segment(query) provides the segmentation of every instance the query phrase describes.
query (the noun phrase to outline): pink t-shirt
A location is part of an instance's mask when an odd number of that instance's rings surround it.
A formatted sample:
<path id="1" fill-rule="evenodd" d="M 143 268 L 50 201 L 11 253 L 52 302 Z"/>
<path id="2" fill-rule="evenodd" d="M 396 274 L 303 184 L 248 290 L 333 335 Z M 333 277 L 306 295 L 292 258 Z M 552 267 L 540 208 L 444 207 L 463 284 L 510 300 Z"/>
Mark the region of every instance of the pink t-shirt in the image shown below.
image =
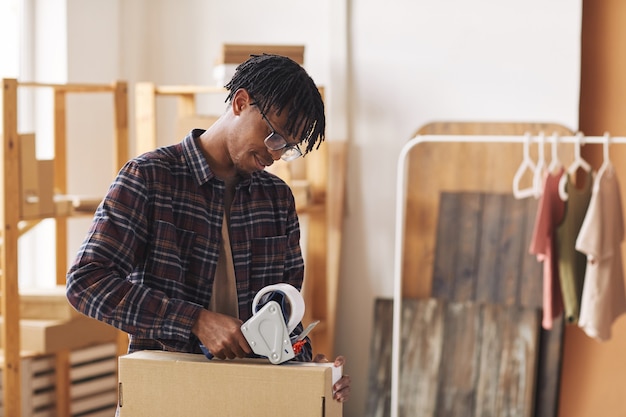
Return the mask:
<path id="1" fill-rule="evenodd" d="M 543 262 L 543 312 L 542 327 L 548 330 L 552 328 L 554 319 L 563 313 L 563 305 L 558 268 L 558 256 L 556 248 L 556 239 L 555 235 L 557 227 L 563 220 L 565 204 L 560 198 L 558 193 L 559 181 L 564 172 L 562 167 L 558 172 L 546 174 L 544 178 L 543 191 L 540 198 L 531 241 L 529 251 L 537 257 L 538 261 Z"/>
<path id="2" fill-rule="evenodd" d="M 611 334 L 611 325 L 617 317 L 626 311 L 626 294 L 624 286 L 624 278 L 620 245 L 624 238 L 624 227 L 618 178 L 610 164 L 599 171 L 594 182 L 590 204 L 576 241 L 576 249 L 588 256 L 582 295 L 580 315 L 578 324 L 588 335 L 601 341 L 609 340 Z"/>

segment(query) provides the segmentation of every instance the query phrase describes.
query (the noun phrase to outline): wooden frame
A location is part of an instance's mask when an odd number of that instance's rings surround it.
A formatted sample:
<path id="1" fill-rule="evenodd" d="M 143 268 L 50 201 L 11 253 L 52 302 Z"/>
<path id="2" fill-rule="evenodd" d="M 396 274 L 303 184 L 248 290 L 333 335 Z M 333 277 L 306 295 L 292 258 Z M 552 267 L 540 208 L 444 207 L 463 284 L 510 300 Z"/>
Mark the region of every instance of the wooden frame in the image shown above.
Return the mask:
<path id="1" fill-rule="evenodd" d="M 18 278 L 18 238 L 23 233 L 45 217 L 24 222 L 20 215 L 20 143 L 18 129 L 18 90 L 24 88 L 53 89 L 54 125 L 54 188 L 58 194 L 67 193 L 66 122 L 66 101 L 68 94 L 101 93 L 112 94 L 114 110 L 114 173 L 118 170 L 128 158 L 128 88 L 126 82 L 118 81 L 111 84 L 56 84 L 20 82 L 15 79 L 3 79 L 3 146 L 0 160 L 2 175 L 0 194 L 3 198 L 0 207 L 0 220 L 2 224 L 2 244 L 0 250 L 1 273 L 0 284 L 0 311 L 4 319 L 1 336 L 4 355 L 2 363 L 2 380 L 4 416 L 21 416 L 21 381 L 20 316 Z M 69 376 L 70 350 L 61 350 L 55 354 L 56 374 L 56 409 L 59 416 L 69 415 L 70 404 L 69 389 L 70 380 Z M 67 216 L 54 217 L 56 222 L 56 251 L 57 256 L 56 283 L 64 286 L 67 269 Z"/>

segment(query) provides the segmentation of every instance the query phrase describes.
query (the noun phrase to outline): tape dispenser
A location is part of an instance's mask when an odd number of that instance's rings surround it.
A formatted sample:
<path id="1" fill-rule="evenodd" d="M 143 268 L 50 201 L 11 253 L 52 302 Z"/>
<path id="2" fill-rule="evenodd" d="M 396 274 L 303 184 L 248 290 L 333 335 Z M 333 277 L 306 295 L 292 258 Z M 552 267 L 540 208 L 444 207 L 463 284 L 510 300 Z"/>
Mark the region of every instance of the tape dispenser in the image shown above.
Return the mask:
<path id="1" fill-rule="evenodd" d="M 305 307 L 302 295 L 295 287 L 286 283 L 279 283 L 264 287 L 254 297 L 252 307 L 253 316 L 241 325 L 241 330 L 248 343 L 255 354 L 266 357 L 274 364 L 279 364 L 294 358 L 300 351 L 305 342 L 305 338 L 312 329 L 318 324 L 319 320 L 312 323 L 300 334 L 292 337 L 290 335 L 301 321 L 304 315 Z M 206 347 L 200 343 L 203 352 L 210 360 L 213 356 Z"/>
<path id="2" fill-rule="evenodd" d="M 306 336 L 318 322 L 310 324 L 301 334 L 290 338 L 290 335 L 303 318 L 305 310 L 304 301 L 300 292 L 294 287 L 285 283 L 280 283 L 264 287 L 256 294 L 252 306 L 253 316 L 241 326 L 242 333 L 255 354 L 266 357 L 274 364 L 280 364 L 293 358 L 298 354 Z"/>

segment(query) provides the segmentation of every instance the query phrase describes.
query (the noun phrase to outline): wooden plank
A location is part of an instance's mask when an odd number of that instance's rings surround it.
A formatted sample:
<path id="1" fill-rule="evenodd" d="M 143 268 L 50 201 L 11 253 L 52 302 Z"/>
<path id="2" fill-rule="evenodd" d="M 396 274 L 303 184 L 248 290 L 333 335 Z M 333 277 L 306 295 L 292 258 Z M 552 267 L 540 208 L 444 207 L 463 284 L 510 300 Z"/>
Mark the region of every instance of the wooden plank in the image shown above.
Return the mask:
<path id="1" fill-rule="evenodd" d="M 136 145 L 135 156 L 153 150 L 156 146 L 156 104 L 155 87 L 154 83 L 146 82 L 136 83 L 135 90 L 135 112 L 136 134 Z"/>
<path id="2" fill-rule="evenodd" d="M 19 198 L 6 198 L 6 196 L 19 196 L 19 145 L 17 126 L 17 81 L 13 79 L 3 79 L 3 142 L 1 163 L 3 179 L 0 183 L 0 195 L 5 196 L 0 206 L 0 221 L 2 225 L 2 245 L 0 245 L 0 264 L 2 268 L 2 273 L 0 277 L 0 288 L 2 296 L 0 302 L 0 312 L 5 319 L 5 323 L 2 327 L 1 336 L 3 341 L 4 359 L 2 366 L 3 409 L 6 416 L 21 416 L 20 341 L 19 313 L 18 270 L 18 252 L 17 243 L 19 236 L 18 224 L 19 220 Z"/>
<path id="3" fill-rule="evenodd" d="M 459 193 L 443 192 L 441 196 L 439 228 L 435 261 L 435 274 L 433 278 L 433 295 L 456 301 L 472 300 L 541 307 L 541 270 L 536 259 L 528 254 L 528 247 L 532 231 L 532 222 L 536 213 L 536 202 L 529 199 L 517 200 L 507 194 L 478 193 Z M 462 254 L 463 248 L 469 247 L 475 235 L 480 237 L 474 248 L 481 254 L 478 259 L 472 260 L 470 256 Z M 476 222 L 479 232 L 463 226 L 464 219 L 473 219 L 478 211 L 479 216 Z M 450 268 L 453 262 L 463 262 L 465 269 L 457 266 L 451 277 L 440 271 L 445 268 Z M 473 194 L 475 198 L 483 198 L 483 203 L 478 207 L 474 206 L 469 197 Z M 466 288 L 476 285 L 475 297 L 471 291 L 462 291 L 458 289 L 460 285 Z M 534 280 L 529 287 L 528 280 Z M 471 275 L 475 270 L 475 276 Z"/>
<path id="4" fill-rule="evenodd" d="M 21 389 L 22 417 L 32 417 L 33 412 L 34 408 L 34 387 L 32 387 L 32 377 L 34 373 L 31 366 L 34 358 L 25 358 L 21 363 L 21 368 L 22 376 L 21 381 L 22 385 Z"/>
<path id="5" fill-rule="evenodd" d="M 536 380 L 537 355 L 539 346 L 539 331 L 541 323 L 540 310 L 514 306 L 503 311 L 500 307 L 495 313 L 499 323 L 498 336 L 504 340 L 500 364 L 500 373 L 498 381 L 499 391 L 506 394 L 498 398 L 497 407 L 493 415 L 497 416 L 508 414 L 529 417 L 533 415 L 534 399 Z"/>
<path id="6" fill-rule="evenodd" d="M 534 199 L 530 198 L 522 201 L 527 205 L 526 212 L 526 226 L 524 229 L 524 240 L 525 244 L 522 248 L 521 276 L 519 292 L 519 304 L 525 306 L 542 308 L 542 299 L 537 296 L 543 293 L 543 277 L 542 264 L 538 262 L 535 256 L 529 254 L 529 249 L 533 231 L 534 224 L 538 207 L 538 201 Z"/>
<path id="7" fill-rule="evenodd" d="M 480 255 L 480 250 L 479 243 L 481 230 L 479 221 L 483 203 L 483 199 L 482 195 L 473 193 L 462 193 L 460 196 L 460 207 L 462 207 L 459 218 L 459 228 L 454 231 L 456 243 L 458 247 L 455 258 L 450 260 L 454 266 L 453 284 L 453 294 L 450 299 L 454 301 L 461 301 L 475 298 L 475 293 L 476 283 L 475 283 L 477 259 Z"/>
<path id="8" fill-rule="evenodd" d="M 439 219 L 446 219 L 446 221 L 438 221 L 436 241 L 442 243 L 436 246 L 433 270 L 432 287 L 432 296 L 438 298 L 451 299 L 454 293 L 454 269 L 452 260 L 457 257 L 458 245 L 454 244 L 447 246 L 442 242 L 455 242 L 459 225 L 459 218 L 456 214 L 460 211 L 460 199 L 454 194 L 442 193 L 440 201 Z"/>
<path id="9" fill-rule="evenodd" d="M 475 407 L 475 387 L 478 377 L 480 366 L 480 342 L 478 338 L 481 325 L 480 308 L 478 304 L 468 303 L 448 303 L 444 313 L 444 322 L 445 326 L 441 368 L 438 381 L 438 391 L 436 415 L 443 415 L 451 417 L 470 417 L 474 415 L 472 411 Z"/>
<path id="10" fill-rule="evenodd" d="M 328 175 L 328 160 L 329 146 L 327 142 L 322 142 L 319 149 L 315 150 L 303 157 L 299 158 L 298 162 L 304 163 L 305 177 L 309 182 L 311 190 L 311 200 L 313 204 L 322 203 L 326 202 L 328 182 L 330 179 Z"/>
<path id="11" fill-rule="evenodd" d="M 192 116 L 196 115 L 196 107 L 195 94 L 189 93 L 188 93 L 178 95 L 177 112 L 177 117 L 178 119 Z"/>
<path id="12" fill-rule="evenodd" d="M 480 236 L 480 215 L 483 204 L 481 195 L 470 193 L 442 193 L 440 206 L 442 214 L 446 220 L 439 223 L 437 241 L 442 243 L 437 245 L 435 260 L 433 284 L 433 296 L 455 301 L 461 301 L 475 298 L 476 284 L 476 274 Z"/>
<path id="13" fill-rule="evenodd" d="M 114 177 L 122 166 L 126 163 L 129 158 L 128 106 L 128 86 L 126 82 L 118 81 L 114 85 L 114 133 L 115 137 L 113 142 L 114 148 L 113 175 Z"/>
<path id="14" fill-rule="evenodd" d="M 55 356 L 56 382 L 55 381 L 56 397 L 56 411 L 58 416 L 65 416 L 70 415 L 70 374 L 69 351 L 70 350 L 64 349 L 57 352 Z"/>
<path id="15" fill-rule="evenodd" d="M 347 176 L 347 161 L 348 145 L 347 141 L 328 142 L 328 159 L 326 219 L 327 236 L 326 251 L 326 312 L 327 322 L 326 333 L 331 348 L 334 343 L 336 328 L 338 290 L 340 274 L 343 221 L 345 214 L 345 195 Z M 334 351 L 327 352 L 327 356 L 334 357 Z"/>
<path id="16" fill-rule="evenodd" d="M 391 364 L 392 348 L 391 344 L 392 336 L 393 304 L 392 300 L 377 298 L 374 303 L 373 320 L 373 325 L 370 343 L 370 353 L 369 376 L 367 380 L 368 386 L 368 392 L 366 408 L 367 417 L 385 417 L 390 415 L 391 397 Z M 403 310 L 409 307 L 404 305 L 412 300 L 403 300 Z M 404 404 L 404 398 L 400 398 L 400 407 L 407 407 Z M 403 319 L 401 332 L 404 333 L 405 322 Z M 401 366 L 401 373 L 400 378 L 402 378 L 402 371 L 407 369 Z M 404 384 L 400 384 L 403 390 Z"/>
<path id="17" fill-rule="evenodd" d="M 321 205 L 316 205 L 307 210 L 308 222 L 305 261 L 306 263 L 303 294 L 311 320 L 321 320 L 322 327 L 313 331 L 310 336 L 313 348 L 313 354 L 322 353 L 329 357 L 333 357 L 333 347 L 325 332 L 319 330 L 327 328 L 327 289 L 326 274 L 327 266 L 326 247 L 327 243 L 326 212 L 325 207 Z"/>
<path id="18" fill-rule="evenodd" d="M 496 299 L 499 261 L 500 242 L 500 238 L 502 226 L 502 215 L 504 211 L 504 201 L 499 194 L 484 194 L 482 215 L 480 220 L 481 228 L 480 253 L 477 270 L 476 281 L 476 295 L 474 299 L 481 302 L 490 302 Z M 443 217 L 439 220 L 443 221 Z"/>
<path id="19" fill-rule="evenodd" d="M 68 164 L 67 157 L 67 124 L 66 94 L 64 89 L 54 89 L 54 96 L 54 187 L 58 194 L 67 194 L 67 168 Z M 66 280 L 68 252 L 68 241 L 67 218 L 63 217 L 55 218 L 56 226 L 55 240 L 56 244 L 56 284 L 59 285 L 65 284 Z"/>
<path id="20" fill-rule="evenodd" d="M 169 95 L 177 96 L 181 94 L 196 94 L 205 93 L 213 94 L 218 93 L 223 94 L 227 93 L 227 90 L 221 87 L 210 86 L 206 85 L 167 85 L 165 86 L 155 86 L 154 94 L 166 96 Z"/>
<path id="21" fill-rule="evenodd" d="M 485 325 L 482 331 L 481 338 L 482 347 L 480 360 L 481 366 L 481 372 L 476 384 L 477 396 L 480 400 L 476 405 L 476 415 L 482 417 L 497 417 L 490 413 L 496 406 L 499 395 L 497 388 L 500 371 L 498 364 L 500 360 L 504 342 L 503 336 L 501 337 L 500 327 L 501 309 L 497 305 L 490 308 L 485 308 L 483 318 Z"/>
<path id="22" fill-rule="evenodd" d="M 483 319 L 481 361 L 481 368 L 477 389 L 476 416 L 493 417 L 504 415 L 525 416 L 529 417 L 533 415 L 536 362 L 538 348 L 540 315 L 537 309 L 526 309 L 516 306 L 506 307 L 501 305 L 483 304 Z"/>
<path id="23" fill-rule="evenodd" d="M 68 83 L 68 84 L 47 83 L 31 82 L 22 82 L 24 81 L 18 83 L 19 87 L 40 88 L 51 88 L 57 91 L 76 93 L 107 93 L 112 91 L 113 87 L 109 84 Z"/>
<path id="24" fill-rule="evenodd" d="M 498 289 L 496 298 L 493 302 L 509 305 L 518 305 L 518 293 L 519 283 L 521 279 L 520 272 L 522 269 L 521 265 L 523 257 L 528 257 L 528 244 L 521 239 L 525 236 L 526 224 L 526 205 L 521 201 L 515 199 L 509 194 L 500 196 L 504 199 L 504 209 L 501 217 L 502 225 L 498 255 L 500 265 L 497 271 L 497 277 Z"/>
<path id="25" fill-rule="evenodd" d="M 401 373 L 399 387 L 399 397 L 407 400 L 400 404 L 400 415 L 409 416 L 427 416 L 432 415 L 436 409 L 437 401 L 438 379 L 443 355 L 444 329 L 444 313 L 445 303 L 432 299 L 417 302 L 407 300 L 407 304 L 403 304 L 403 317 L 405 325 L 403 325 L 401 338 L 403 347 L 401 361 L 405 370 Z"/>
<path id="26" fill-rule="evenodd" d="M 439 299 L 404 299 L 402 306 L 400 386 L 399 384 L 399 416 L 417 417 L 443 416 L 484 417 L 508 415 L 524 417 L 533 415 L 536 364 L 539 340 L 540 314 L 538 309 L 470 302 L 449 302 Z M 367 417 L 384 417 L 390 415 L 391 330 L 393 300 L 378 298 L 374 303 L 374 325 L 371 343 L 371 365 L 369 369 Z"/>

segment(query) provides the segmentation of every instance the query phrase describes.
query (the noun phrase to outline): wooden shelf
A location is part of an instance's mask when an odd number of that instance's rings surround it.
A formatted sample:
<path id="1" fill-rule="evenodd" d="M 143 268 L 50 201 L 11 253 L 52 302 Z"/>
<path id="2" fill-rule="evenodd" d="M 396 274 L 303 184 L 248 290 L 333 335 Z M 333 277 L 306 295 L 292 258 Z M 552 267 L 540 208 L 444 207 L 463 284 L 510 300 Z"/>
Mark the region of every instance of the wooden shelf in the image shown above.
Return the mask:
<path id="1" fill-rule="evenodd" d="M 63 194 L 67 194 L 67 130 L 66 126 L 67 112 L 67 96 L 71 94 L 108 94 L 112 95 L 114 135 L 111 142 L 114 150 L 113 175 L 128 160 L 128 88 L 126 82 L 120 81 L 109 84 L 64 84 L 24 82 L 13 79 L 3 79 L 2 154 L 0 159 L 2 163 L 0 194 L 3 198 L 0 207 L 0 215 L 2 243 L 0 247 L 0 313 L 3 318 L 0 347 L 3 353 L 2 367 L 2 403 L 4 415 L 13 416 L 23 415 L 21 410 L 23 394 L 22 373 L 22 362 L 24 355 L 20 345 L 20 294 L 18 288 L 18 239 L 45 219 L 53 219 L 56 223 L 55 233 L 56 269 L 56 284 L 64 285 L 67 268 L 67 220 L 77 214 L 71 211 L 60 215 L 51 209 L 53 191 Z M 53 161 L 36 161 L 33 153 L 30 157 L 29 166 L 25 166 L 24 152 L 34 152 L 35 136 L 18 133 L 18 90 L 25 89 L 46 89 L 52 91 L 54 153 L 55 157 Z M 68 373 L 70 364 L 66 357 L 67 352 L 54 353 L 57 376 L 56 383 L 56 406 L 55 415 L 69 415 L 70 399 L 69 378 L 64 376 Z M 44 193 L 49 202 L 46 211 L 36 207 Z M 27 179 L 34 188 L 25 194 L 23 186 Z M 40 177 L 33 173 L 32 167 L 46 169 Z M 30 205 L 27 217 L 22 210 L 27 197 Z M 29 141 L 22 150 L 22 144 L 26 137 Z M 48 177 L 51 172 L 53 179 Z"/>

